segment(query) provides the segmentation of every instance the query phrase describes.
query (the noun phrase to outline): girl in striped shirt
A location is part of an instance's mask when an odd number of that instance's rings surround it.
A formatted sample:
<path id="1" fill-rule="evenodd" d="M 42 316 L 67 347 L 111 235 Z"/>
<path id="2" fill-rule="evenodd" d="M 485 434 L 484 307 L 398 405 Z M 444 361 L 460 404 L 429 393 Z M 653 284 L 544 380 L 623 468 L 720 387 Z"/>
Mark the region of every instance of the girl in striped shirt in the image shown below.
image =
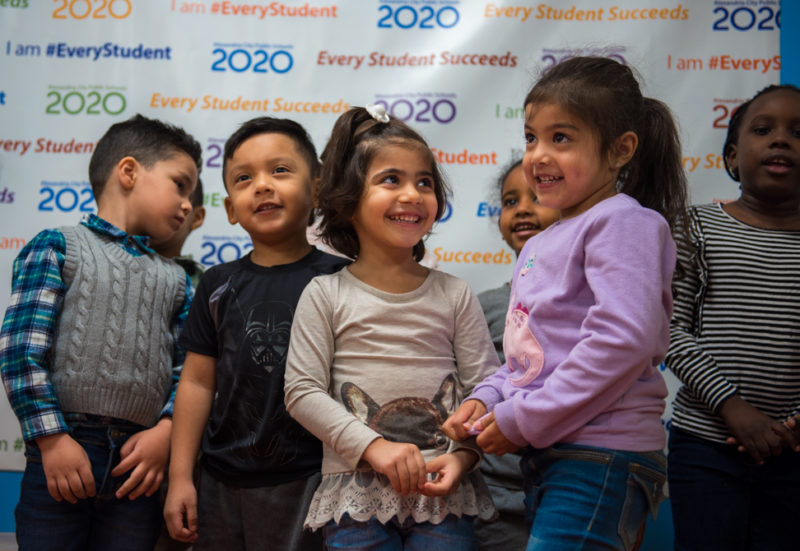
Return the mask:
<path id="1" fill-rule="evenodd" d="M 666 364 L 683 383 L 676 397 L 669 442 L 668 478 L 674 518 L 676 550 L 768 550 L 797 549 L 794 524 L 800 516 L 800 436 L 795 418 L 800 407 L 800 171 L 800 90 L 792 86 L 770 86 L 740 106 L 732 117 L 723 150 L 726 168 L 733 180 L 740 182 L 741 196 L 733 202 L 690 207 L 682 231 L 676 232 L 678 263 L 673 283 L 674 309 Z"/>

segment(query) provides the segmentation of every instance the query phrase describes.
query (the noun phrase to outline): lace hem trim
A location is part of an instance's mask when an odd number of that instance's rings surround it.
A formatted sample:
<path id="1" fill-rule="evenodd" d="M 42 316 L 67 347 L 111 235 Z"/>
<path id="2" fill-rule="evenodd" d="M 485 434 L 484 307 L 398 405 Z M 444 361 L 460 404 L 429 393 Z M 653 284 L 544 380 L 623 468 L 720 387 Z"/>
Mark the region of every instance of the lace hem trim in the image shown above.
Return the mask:
<path id="1" fill-rule="evenodd" d="M 394 517 L 402 524 L 410 516 L 418 523 L 427 522 L 439 525 L 449 513 L 459 517 L 463 515 L 476 516 L 487 521 L 496 518 L 497 514 L 488 489 L 480 473 L 473 472 L 464 477 L 456 491 L 451 495 L 439 497 L 430 497 L 419 494 L 401 496 L 394 491 L 386 476 L 372 471 L 358 471 L 353 473 L 337 473 L 324 476 L 311 502 L 303 527 L 316 530 L 332 520 L 338 523 L 346 512 L 355 521 L 364 522 L 373 517 L 384 524 Z"/>

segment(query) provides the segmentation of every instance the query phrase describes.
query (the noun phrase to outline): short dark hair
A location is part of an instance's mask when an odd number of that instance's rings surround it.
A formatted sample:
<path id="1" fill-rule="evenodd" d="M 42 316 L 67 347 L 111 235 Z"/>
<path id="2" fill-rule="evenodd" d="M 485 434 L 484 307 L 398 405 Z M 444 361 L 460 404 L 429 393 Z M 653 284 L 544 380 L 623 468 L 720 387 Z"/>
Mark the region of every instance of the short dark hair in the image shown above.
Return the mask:
<path id="1" fill-rule="evenodd" d="M 392 117 L 387 123 L 377 122 L 364 107 L 353 107 L 339 117 L 335 124 L 330 138 L 322 154 L 321 180 L 317 203 L 321 218 L 319 229 L 322 239 L 338 251 L 351 258 L 357 258 L 360 248 L 359 241 L 351 220 L 363 194 L 368 167 L 378 150 L 385 145 L 400 145 L 417 146 L 424 150 L 429 158 L 437 203 L 436 221 L 440 220 L 445 211 L 449 188 L 427 143 L 421 135 L 400 120 Z M 425 253 L 424 241 L 420 240 L 413 248 L 414 260 L 420 261 Z"/>
<path id="2" fill-rule="evenodd" d="M 139 113 L 129 119 L 112 125 L 99 140 L 90 159 L 89 168 L 89 178 L 96 201 L 101 196 L 107 181 L 115 165 L 122 159 L 129 156 L 148 169 L 161 161 L 165 161 L 180 153 L 185 153 L 193 160 L 199 173 L 202 167 L 202 148 L 194 137 L 181 128 L 158 120 L 145 117 Z"/>
<path id="3" fill-rule="evenodd" d="M 731 147 L 738 142 L 742 121 L 747 110 L 754 101 L 761 96 L 772 92 L 784 90 L 800 93 L 800 88 L 789 84 L 782 85 L 770 85 L 762 89 L 751 98 L 737 107 L 730 119 L 726 138 L 722 150 L 722 154 L 726 171 L 733 180 L 738 182 L 740 179 L 738 172 L 728 165 L 727 158 L 730 152 Z"/>
<path id="4" fill-rule="evenodd" d="M 202 180 L 198 176 L 197 184 L 195 189 L 190 198 L 190 202 L 193 209 L 204 205 L 204 196 Z"/>
<path id="5" fill-rule="evenodd" d="M 293 120 L 265 116 L 251 119 L 243 123 L 227 140 L 224 146 L 222 170 L 223 184 L 227 190 L 225 178 L 228 161 L 232 158 L 237 148 L 248 139 L 256 135 L 277 133 L 282 134 L 293 140 L 308 166 L 312 179 L 319 176 L 320 162 L 314 144 L 305 128 Z"/>
<path id="6" fill-rule="evenodd" d="M 571 57 L 548 69 L 527 95 L 524 105 L 558 105 L 580 119 L 595 131 L 600 143 L 600 155 L 608 155 L 618 137 L 631 130 L 638 135 L 638 146 L 632 158 L 620 171 L 616 189 L 633 197 L 641 204 L 658 212 L 674 227 L 675 219 L 684 213 L 688 198 L 687 180 L 682 165 L 682 154 L 678 130 L 669 108 L 661 101 L 643 96 L 635 73 L 631 68 L 611 58 L 598 56 Z"/>

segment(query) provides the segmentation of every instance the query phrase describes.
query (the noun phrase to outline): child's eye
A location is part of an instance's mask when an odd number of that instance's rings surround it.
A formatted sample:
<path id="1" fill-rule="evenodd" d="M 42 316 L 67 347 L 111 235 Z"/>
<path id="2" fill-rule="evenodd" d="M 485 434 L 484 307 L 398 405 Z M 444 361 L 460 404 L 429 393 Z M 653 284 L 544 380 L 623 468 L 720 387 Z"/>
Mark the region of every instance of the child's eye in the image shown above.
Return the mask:
<path id="1" fill-rule="evenodd" d="M 517 198 L 508 198 L 503 200 L 502 205 L 505 208 L 509 208 L 514 206 L 518 204 L 519 202 Z"/>
<path id="2" fill-rule="evenodd" d="M 528 144 L 534 143 L 536 138 L 534 134 L 532 133 L 527 133 L 526 131 L 525 136 L 525 142 Z"/>
<path id="3" fill-rule="evenodd" d="M 428 178 L 423 178 L 418 181 L 417 185 L 421 187 L 425 187 L 432 188 L 434 187 L 434 183 L 432 179 Z"/>
<path id="4" fill-rule="evenodd" d="M 287 167 L 279 166 L 281 167 L 276 167 L 273 172 L 276 173 L 284 173 L 289 172 L 289 169 Z"/>
<path id="5" fill-rule="evenodd" d="M 763 136 L 769 133 L 770 129 L 768 127 L 764 126 L 754 127 L 753 131 L 756 135 Z"/>
<path id="6" fill-rule="evenodd" d="M 565 134 L 561 133 L 555 133 L 553 137 L 553 142 L 556 143 L 565 143 L 569 141 L 568 137 Z"/>
<path id="7" fill-rule="evenodd" d="M 235 177 L 234 182 L 236 184 L 248 181 L 250 180 L 250 176 L 246 174 L 242 174 Z"/>
<path id="8" fill-rule="evenodd" d="M 398 184 L 398 180 L 397 176 L 393 175 L 386 175 L 388 176 L 384 176 L 381 180 L 380 183 L 385 184 L 389 184 L 394 185 Z"/>

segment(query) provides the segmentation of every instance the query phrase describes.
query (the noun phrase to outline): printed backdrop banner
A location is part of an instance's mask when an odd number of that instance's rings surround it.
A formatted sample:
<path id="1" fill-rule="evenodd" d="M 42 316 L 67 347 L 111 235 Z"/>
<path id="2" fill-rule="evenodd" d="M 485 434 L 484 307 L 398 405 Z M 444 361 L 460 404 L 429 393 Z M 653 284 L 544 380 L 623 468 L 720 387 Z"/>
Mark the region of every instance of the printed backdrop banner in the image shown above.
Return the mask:
<path id="1" fill-rule="evenodd" d="M 223 141 L 245 120 L 264 115 L 292 118 L 306 126 L 321 152 L 337 116 L 351 106 L 382 102 L 392 116 L 405 120 L 426 136 L 454 191 L 444 217 L 428 241 L 428 263 L 466 279 L 477 293 L 509 279 L 515 257 L 495 228 L 500 201 L 492 185 L 504 166 L 524 153 L 522 100 L 539 73 L 564 58 L 578 54 L 603 54 L 633 66 L 640 72 L 645 93 L 664 101 L 673 109 L 682 131 L 684 164 L 695 203 L 737 196 L 737 187 L 724 173 L 720 151 L 730 115 L 736 106 L 763 86 L 780 81 L 780 7 L 777 0 L 586 0 L 500 3 L 451 0 L 333 0 L 244 2 L 237 0 L 0 0 L 0 306 L 4 312 L 8 298 L 12 263 L 20 248 L 41 229 L 74 223 L 96 209 L 86 171 L 95 143 L 110 124 L 140 113 L 185 127 L 203 144 L 206 221 L 188 240 L 184 249 L 207 266 L 238 258 L 252 247 L 246 234 L 226 221 L 220 167 Z M 24 462 L 19 426 L 5 398 L 0 398 L 0 469 L 21 469 Z"/>

